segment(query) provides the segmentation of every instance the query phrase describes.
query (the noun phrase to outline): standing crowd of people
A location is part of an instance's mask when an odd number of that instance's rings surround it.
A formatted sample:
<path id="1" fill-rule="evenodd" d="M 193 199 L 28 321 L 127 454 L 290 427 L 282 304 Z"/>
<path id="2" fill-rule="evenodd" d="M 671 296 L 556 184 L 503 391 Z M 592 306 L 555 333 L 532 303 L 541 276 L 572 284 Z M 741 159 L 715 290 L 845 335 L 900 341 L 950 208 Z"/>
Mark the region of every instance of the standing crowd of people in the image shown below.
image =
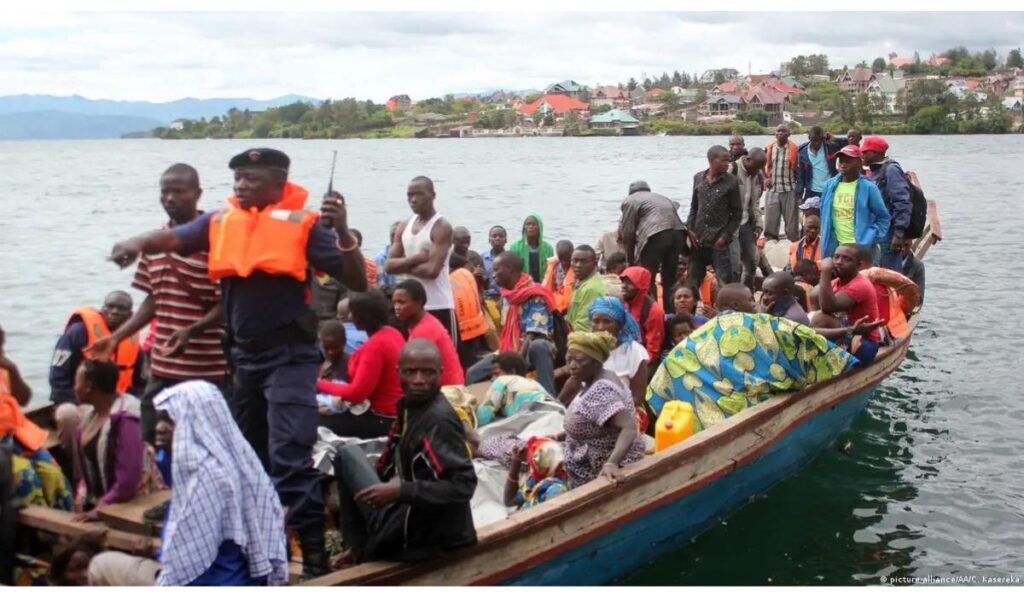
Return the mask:
<path id="1" fill-rule="evenodd" d="M 526 215 L 511 246 L 505 226 L 491 226 L 483 254 L 472 251 L 472 232 L 439 213 L 433 180 L 419 175 L 406 187 L 411 216 L 393 223 L 385 250 L 369 259 L 338 192 L 325 194 L 318 212 L 307 209 L 308 191 L 288 179 L 290 158 L 275 149 L 250 149 L 230 159 L 235 191 L 221 210 L 199 211 L 200 176 L 190 165 L 174 164 L 160 177 L 160 201 L 169 219 L 158 229 L 114 244 L 110 259 L 123 269 L 138 262 L 132 286 L 147 296 L 136 310 L 127 292 L 109 292 L 99 309 L 86 306 L 73 311 L 52 355 L 50 383 L 61 463 L 43 446 L 46 434 L 20 414 L 32 392 L 0 347 L 0 430 L 24 503 L 74 511 L 77 521 L 97 520 L 99 508 L 170 487 L 161 553 L 149 557 L 98 551 L 80 540 L 61 548 L 50 571 L 57 584 L 279 584 L 287 579 L 286 531 L 301 551 L 304 578 L 327 573 L 324 490 L 311 456 L 320 426 L 347 438 L 387 438 L 387 448 L 374 467 L 357 448 L 339 449 L 334 466 L 345 551 L 332 565 L 376 559 L 423 559 L 476 542 L 469 503 L 476 487 L 472 457 L 497 458 L 510 468 L 505 503 L 525 508 L 602 476 L 614 481 L 645 452 L 644 438 L 667 400 L 691 402 L 703 429 L 771 394 L 826 380 L 855 365 L 868 365 L 881 347 L 906 333 L 906 322 L 924 294 L 924 266 L 913 257 L 915 189 L 882 137 L 831 137 L 815 126 L 799 147 L 782 124 L 769 147 L 748 149 L 739 135 L 707 150 L 708 167 L 694 175 L 689 211 L 639 180 L 628 187 L 617 228 L 591 245 L 545 239 L 542 215 Z M 534 440 L 480 439 L 476 428 L 544 399 L 566 405 L 564 433 Z M 448 399 L 447 388 L 489 382 L 485 398 L 468 409 Z M 787 267 L 774 272 L 763 253 L 764 242 L 783 238 L 791 241 Z M 720 352 L 720 367 L 702 367 L 710 350 Z M 783 351 L 754 350 L 774 338 Z"/>

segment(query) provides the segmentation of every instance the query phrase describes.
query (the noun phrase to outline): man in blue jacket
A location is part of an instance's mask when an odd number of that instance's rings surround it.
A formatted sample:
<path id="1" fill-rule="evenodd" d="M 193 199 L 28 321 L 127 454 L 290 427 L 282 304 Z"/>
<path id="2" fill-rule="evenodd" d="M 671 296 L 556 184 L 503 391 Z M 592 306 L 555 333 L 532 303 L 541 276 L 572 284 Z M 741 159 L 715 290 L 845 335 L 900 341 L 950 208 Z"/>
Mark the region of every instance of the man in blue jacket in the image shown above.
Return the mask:
<path id="1" fill-rule="evenodd" d="M 798 161 L 795 184 L 797 202 L 805 215 L 816 215 L 820 207 L 820 197 L 826 182 L 838 173 L 835 162 L 837 152 L 848 144 L 847 137 L 834 137 L 825 133 L 821 126 L 815 126 L 810 129 L 807 142 L 801 145 L 798 150 Z"/>
<path id="2" fill-rule="evenodd" d="M 869 136 L 864 139 L 862 149 L 864 162 L 871 170 L 870 178 L 880 189 L 884 203 L 891 217 L 891 225 L 888 234 L 883 238 L 877 239 L 881 246 L 879 257 L 876 261 L 881 267 L 902 272 L 902 254 L 905 232 L 910 223 L 912 208 L 912 200 L 911 189 L 899 164 L 886 156 L 889 145 L 882 136 Z"/>
<path id="3" fill-rule="evenodd" d="M 825 184 L 821 198 L 821 255 L 832 255 L 839 245 L 855 243 L 874 249 L 875 245 L 888 234 L 890 218 L 878 187 L 862 174 L 862 152 L 856 145 L 847 145 L 838 152 L 839 175 L 831 179 Z"/>

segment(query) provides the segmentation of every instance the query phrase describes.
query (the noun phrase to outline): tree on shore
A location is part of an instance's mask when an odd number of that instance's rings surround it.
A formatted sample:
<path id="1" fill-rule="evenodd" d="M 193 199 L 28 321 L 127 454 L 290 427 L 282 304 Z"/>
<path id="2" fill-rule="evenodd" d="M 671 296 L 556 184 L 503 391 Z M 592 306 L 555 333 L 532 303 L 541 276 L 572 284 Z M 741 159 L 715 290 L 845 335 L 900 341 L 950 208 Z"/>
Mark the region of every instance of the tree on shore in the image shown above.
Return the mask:
<path id="1" fill-rule="evenodd" d="M 1006 66 L 1010 68 L 1024 68 L 1024 58 L 1022 58 L 1021 49 L 1017 48 L 1009 51 L 1006 60 Z"/>

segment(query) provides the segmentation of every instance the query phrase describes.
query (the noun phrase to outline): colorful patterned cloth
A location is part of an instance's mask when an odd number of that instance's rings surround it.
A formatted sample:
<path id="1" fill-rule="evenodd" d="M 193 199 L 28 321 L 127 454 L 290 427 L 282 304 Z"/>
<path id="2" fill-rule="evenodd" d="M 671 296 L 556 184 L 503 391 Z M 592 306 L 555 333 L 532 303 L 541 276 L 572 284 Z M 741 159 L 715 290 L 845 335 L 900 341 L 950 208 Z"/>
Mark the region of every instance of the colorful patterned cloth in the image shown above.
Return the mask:
<path id="1" fill-rule="evenodd" d="M 654 413 L 658 415 L 667 400 L 682 400 L 692 405 L 702 428 L 710 427 L 750 406 L 756 405 L 770 394 L 799 390 L 811 384 L 831 379 L 858 363 L 857 359 L 808 327 L 785 319 L 763 314 L 752 314 L 727 311 L 710 320 L 672 350 L 649 384 L 646 398 Z"/>
<path id="2" fill-rule="evenodd" d="M 16 483 L 15 494 L 27 505 L 41 506 L 71 512 L 73 504 L 73 496 L 70 485 L 60 467 L 44 448 L 30 453 L 22 447 L 18 441 L 13 442 L 12 468 Z"/>
<path id="3" fill-rule="evenodd" d="M 522 479 L 519 486 L 517 497 L 522 501 L 522 508 L 527 509 L 537 505 L 555 496 L 568 491 L 568 478 L 564 466 L 564 450 L 561 444 L 553 439 L 545 437 L 532 437 L 526 443 L 526 457 L 529 469 L 526 475 Z"/>
<path id="4" fill-rule="evenodd" d="M 551 395 L 537 382 L 517 375 L 501 375 L 496 378 L 488 389 L 483 402 L 476 409 L 476 421 L 481 426 L 489 424 L 498 417 L 507 417 L 516 413 L 525 403 L 551 399 Z"/>

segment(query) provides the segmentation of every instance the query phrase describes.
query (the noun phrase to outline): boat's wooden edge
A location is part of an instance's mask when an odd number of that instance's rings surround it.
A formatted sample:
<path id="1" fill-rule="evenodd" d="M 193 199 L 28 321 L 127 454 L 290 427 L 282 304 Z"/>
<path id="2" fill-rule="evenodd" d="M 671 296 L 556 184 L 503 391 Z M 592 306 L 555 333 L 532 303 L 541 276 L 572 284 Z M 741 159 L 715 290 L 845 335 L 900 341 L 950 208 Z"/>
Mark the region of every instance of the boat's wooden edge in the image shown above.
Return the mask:
<path id="1" fill-rule="evenodd" d="M 618 485 L 600 479 L 531 509 L 514 513 L 505 519 L 486 526 L 478 531 L 478 544 L 464 554 L 494 548 L 537 527 L 553 525 L 579 511 L 590 507 L 651 478 L 657 477 L 685 462 L 700 459 L 717 449 L 728 445 L 736 438 L 751 431 L 766 439 L 783 433 L 814 413 L 813 409 L 803 413 L 785 429 L 777 414 L 806 402 L 810 395 L 834 391 L 838 402 L 878 382 L 898 367 L 909 346 L 910 338 L 920 319 L 916 315 L 909 323 L 910 333 L 894 346 L 883 351 L 872 365 L 846 372 L 830 381 L 796 392 L 778 396 L 729 418 L 726 422 L 705 431 L 663 452 L 646 457 L 641 461 L 624 469 L 625 478 Z M 395 562 L 373 562 L 337 571 L 305 583 L 314 586 L 329 586 L 343 584 L 392 584 L 437 568 L 442 562 L 435 561 L 424 564 L 406 564 Z M 731 470 L 757 455 L 758 450 L 736 455 L 727 468 Z M 716 476 L 727 471 L 708 471 Z M 826 408 L 832 403 L 827 403 L 819 408 Z"/>
<path id="2" fill-rule="evenodd" d="M 145 520 L 146 512 L 169 501 L 172 493 L 170 489 L 155 492 L 147 496 L 139 497 L 129 502 L 114 504 L 110 504 L 100 507 L 99 512 L 100 520 L 113 529 L 140 535 L 159 536 L 161 523 L 150 523 Z"/>
<path id="3" fill-rule="evenodd" d="M 157 538 L 144 536 L 111 528 L 101 523 L 90 523 L 76 522 L 72 520 L 73 513 L 37 506 L 28 506 L 21 509 L 18 514 L 18 523 L 24 526 L 64 536 L 76 537 L 85 534 L 102 534 L 101 542 L 105 547 L 131 552 L 142 550 L 153 553 L 160 543 Z"/>

